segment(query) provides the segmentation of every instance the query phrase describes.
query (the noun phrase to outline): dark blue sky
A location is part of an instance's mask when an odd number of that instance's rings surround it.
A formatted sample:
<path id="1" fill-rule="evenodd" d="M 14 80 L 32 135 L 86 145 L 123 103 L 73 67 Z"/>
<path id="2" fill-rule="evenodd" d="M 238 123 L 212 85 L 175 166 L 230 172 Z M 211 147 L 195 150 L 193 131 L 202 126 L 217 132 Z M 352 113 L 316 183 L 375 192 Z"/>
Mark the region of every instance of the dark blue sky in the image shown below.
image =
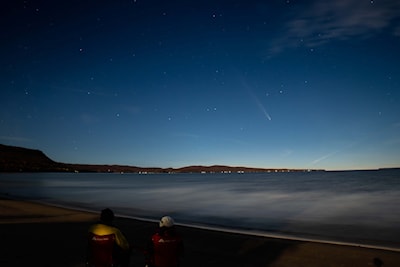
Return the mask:
<path id="1" fill-rule="evenodd" d="M 283 168 L 362 169 L 400 166 L 400 2 L 387 0 L 377 1 L 341 0 L 328 2 L 324 1 L 111 1 L 6 1 L 1 10 L 0 143 L 39 149 L 56 161 L 72 163 L 115 164 L 166 167 L 222 164 L 236 166 Z"/>

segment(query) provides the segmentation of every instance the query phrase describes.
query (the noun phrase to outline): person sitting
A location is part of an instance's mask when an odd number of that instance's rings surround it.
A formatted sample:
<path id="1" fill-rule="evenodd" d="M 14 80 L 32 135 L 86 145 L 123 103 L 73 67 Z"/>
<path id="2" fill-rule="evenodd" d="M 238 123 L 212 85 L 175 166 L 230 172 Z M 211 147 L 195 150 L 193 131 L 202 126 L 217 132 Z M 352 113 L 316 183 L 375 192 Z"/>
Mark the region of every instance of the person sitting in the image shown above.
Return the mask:
<path id="1" fill-rule="evenodd" d="M 108 208 L 101 211 L 100 220 L 99 222 L 89 227 L 88 234 L 87 261 L 86 267 L 123 267 L 129 265 L 129 258 L 130 246 L 127 240 L 120 230 L 112 224 L 114 219 L 114 212 Z"/>
<path id="2" fill-rule="evenodd" d="M 146 266 L 151 267 L 178 267 L 179 263 L 180 257 L 183 256 L 184 248 L 183 241 L 180 235 L 176 231 L 174 225 L 174 220 L 169 216 L 165 216 L 160 219 L 158 231 L 152 235 L 151 239 L 147 247 L 146 254 Z"/>

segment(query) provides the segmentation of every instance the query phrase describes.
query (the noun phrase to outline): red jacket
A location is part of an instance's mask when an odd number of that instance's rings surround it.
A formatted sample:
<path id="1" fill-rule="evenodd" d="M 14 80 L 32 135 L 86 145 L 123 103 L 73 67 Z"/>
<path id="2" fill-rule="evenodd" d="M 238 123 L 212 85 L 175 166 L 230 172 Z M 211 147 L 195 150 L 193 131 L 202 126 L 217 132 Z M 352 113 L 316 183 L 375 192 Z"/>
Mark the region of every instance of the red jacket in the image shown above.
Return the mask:
<path id="1" fill-rule="evenodd" d="M 174 228 L 161 228 L 159 232 L 155 233 L 152 237 L 148 249 L 149 257 L 147 262 L 150 266 L 161 267 L 175 267 L 179 266 L 179 259 L 183 254 L 183 243 L 182 239 L 179 234 L 175 233 Z"/>
<path id="2" fill-rule="evenodd" d="M 120 230 L 113 226 L 102 223 L 98 223 L 93 225 L 89 228 L 88 235 L 87 260 L 87 267 L 106 267 L 127 265 L 129 260 L 129 244 L 125 237 Z"/>

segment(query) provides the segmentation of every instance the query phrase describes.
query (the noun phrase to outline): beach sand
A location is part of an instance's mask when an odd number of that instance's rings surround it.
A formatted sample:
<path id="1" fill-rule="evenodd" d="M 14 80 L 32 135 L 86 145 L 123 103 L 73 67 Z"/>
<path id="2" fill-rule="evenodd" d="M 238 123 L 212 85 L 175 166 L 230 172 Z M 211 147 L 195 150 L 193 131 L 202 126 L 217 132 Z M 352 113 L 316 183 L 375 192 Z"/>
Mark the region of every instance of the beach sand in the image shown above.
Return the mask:
<path id="1" fill-rule="evenodd" d="M 182 261 L 182 267 L 244 266 L 299 267 L 329 266 L 356 267 L 374 266 L 374 259 L 378 258 L 383 262 L 383 266 L 400 266 L 400 252 L 368 248 L 300 241 L 261 237 L 194 228 L 183 226 L 176 226 L 184 239 L 185 245 L 185 255 Z M 0 266 L 49 266 L 84 266 L 86 243 L 86 235 L 88 227 L 98 219 L 98 214 L 57 207 L 25 201 L 1 198 L 0 203 Z M 115 223 L 125 234 L 134 248 L 131 255 L 131 266 L 144 266 L 144 258 L 141 250 L 157 226 L 156 223 L 117 217 Z"/>

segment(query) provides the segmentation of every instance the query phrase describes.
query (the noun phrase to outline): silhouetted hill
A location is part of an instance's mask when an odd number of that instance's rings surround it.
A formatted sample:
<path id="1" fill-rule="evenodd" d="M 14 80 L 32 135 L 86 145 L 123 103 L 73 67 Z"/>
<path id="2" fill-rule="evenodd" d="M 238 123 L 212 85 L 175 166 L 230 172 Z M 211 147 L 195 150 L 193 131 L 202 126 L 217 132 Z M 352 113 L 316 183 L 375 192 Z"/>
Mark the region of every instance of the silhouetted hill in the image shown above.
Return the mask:
<path id="1" fill-rule="evenodd" d="M 38 150 L 29 149 L 18 147 L 8 146 L 0 144 L 0 172 L 12 172 L 27 171 L 31 172 L 40 171 L 54 171 L 58 170 L 59 164 L 55 162 L 49 158 L 42 152 Z"/>
<path id="2" fill-rule="evenodd" d="M 179 168 L 167 168 L 145 167 L 114 165 L 99 165 L 77 164 L 60 163 L 52 160 L 45 155 L 42 151 L 31 149 L 4 145 L 0 144 L 0 172 L 103 172 L 138 173 L 230 173 L 265 172 L 277 172 L 300 171 L 306 171 L 304 170 L 274 169 L 251 168 L 245 167 L 234 167 L 217 165 L 211 166 L 190 166 Z"/>

